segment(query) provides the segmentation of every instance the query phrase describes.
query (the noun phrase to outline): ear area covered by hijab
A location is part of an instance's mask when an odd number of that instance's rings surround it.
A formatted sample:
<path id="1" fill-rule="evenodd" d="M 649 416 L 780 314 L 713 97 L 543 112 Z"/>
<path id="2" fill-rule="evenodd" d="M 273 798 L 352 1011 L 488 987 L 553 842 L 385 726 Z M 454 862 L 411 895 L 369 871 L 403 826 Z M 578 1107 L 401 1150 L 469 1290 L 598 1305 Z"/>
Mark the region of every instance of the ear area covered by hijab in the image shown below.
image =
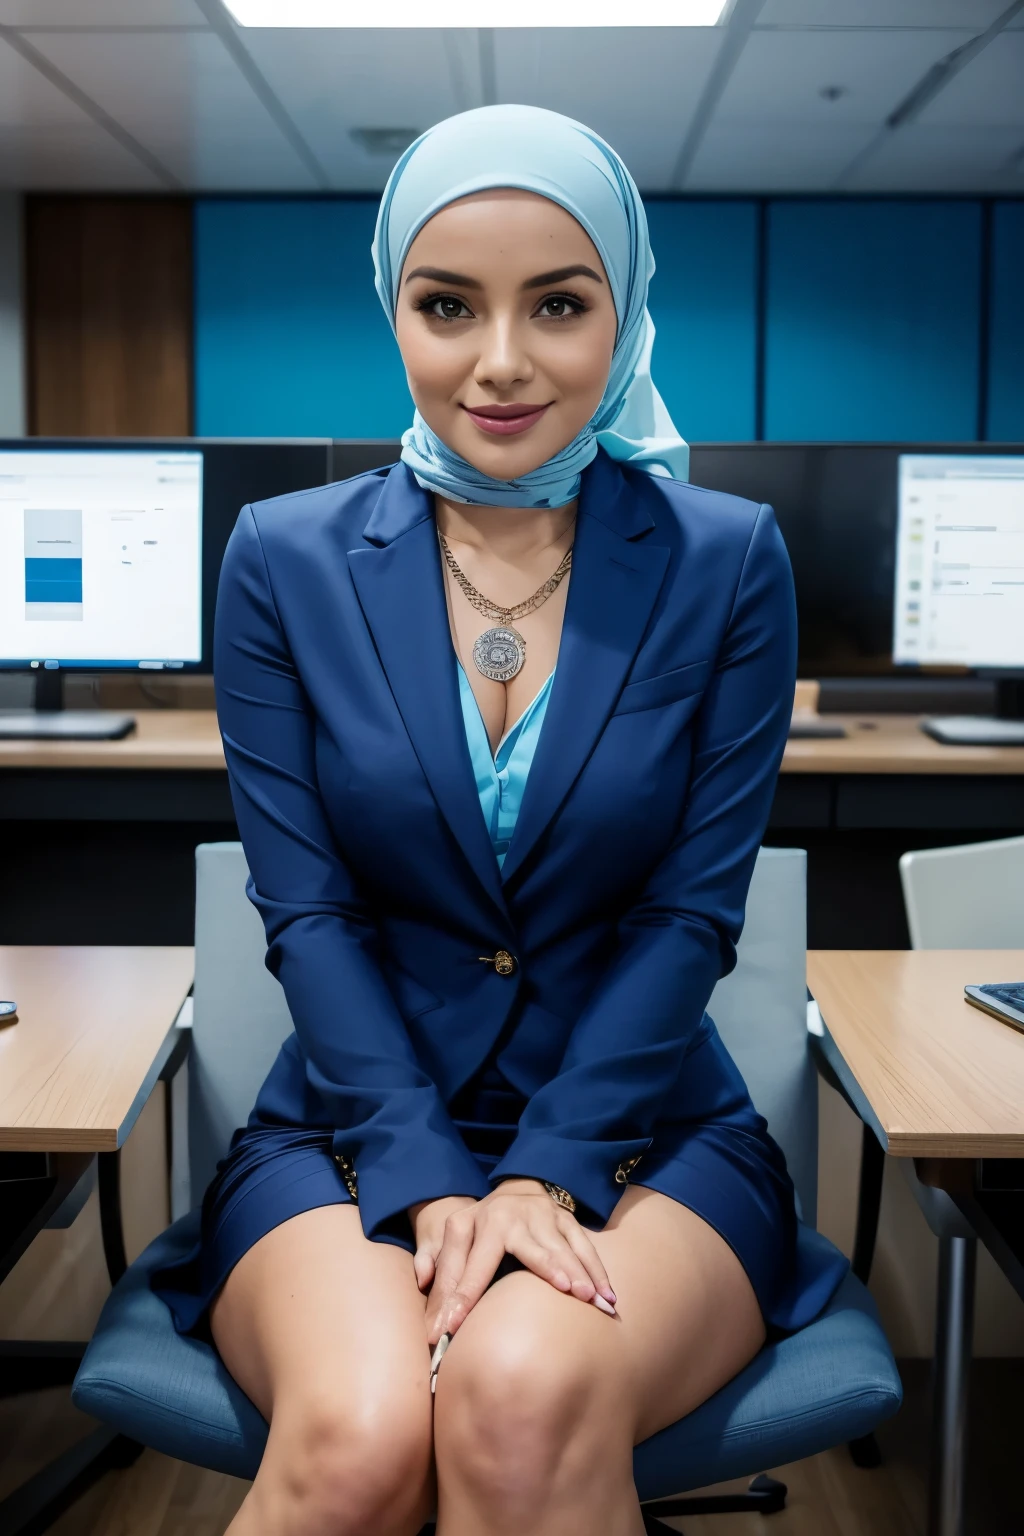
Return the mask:
<path id="1" fill-rule="evenodd" d="M 432 216 L 457 199 L 495 188 L 514 188 L 547 197 L 570 213 L 589 235 L 601 257 L 610 285 L 619 324 L 606 393 L 594 417 L 570 444 L 545 463 L 516 480 L 498 480 L 481 473 L 442 442 L 417 412 L 402 439 L 402 456 L 423 488 L 466 503 L 515 507 L 557 507 L 578 494 L 581 474 L 601 447 L 612 458 L 652 474 L 687 480 L 690 449 L 679 435 L 651 378 L 650 365 L 655 331 L 647 307 L 648 284 L 655 270 L 643 203 L 628 170 L 611 147 L 584 125 L 545 109 L 516 105 L 497 105 L 458 114 L 429 129 L 406 150 L 391 173 L 380 205 L 372 250 L 378 295 L 394 329 L 401 273 L 412 241 Z"/>

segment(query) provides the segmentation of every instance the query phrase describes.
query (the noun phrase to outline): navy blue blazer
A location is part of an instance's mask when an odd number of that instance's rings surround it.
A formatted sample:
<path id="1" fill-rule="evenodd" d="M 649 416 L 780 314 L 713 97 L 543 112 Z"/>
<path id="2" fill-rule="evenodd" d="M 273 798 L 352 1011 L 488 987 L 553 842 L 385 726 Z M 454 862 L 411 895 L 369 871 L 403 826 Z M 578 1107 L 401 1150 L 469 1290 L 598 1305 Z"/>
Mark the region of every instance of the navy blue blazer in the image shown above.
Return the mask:
<path id="1" fill-rule="evenodd" d="M 680 1084 L 714 984 L 733 966 L 753 864 L 766 823 L 793 702 L 796 621 L 790 566 L 771 508 L 619 466 L 601 453 L 583 476 L 571 578 L 553 690 L 510 848 L 500 872 L 480 808 L 464 728 L 431 500 L 404 465 L 244 508 L 229 543 L 221 577 L 215 639 L 217 701 L 237 819 L 251 873 L 249 892 L 266 925 L 269 969 L 282 983 L 295 1024 L 257 1100 L 261 1121 L 331 1128 L 334 1149 L 354 1158 L 364 1231 L 379 1236 L 411 1203 L 455 1193 L 484 1196 L 490 1184 L 453 1125 L 447 1105 L 493 1050 L 504 1076 L 529 1099 L 510 1148 L 489 1177 L 534 1176 L 565 1186 L 597 1221 L 606 1221 L 623 1189 L 615 1171 L 645 1150 Z M 503 947 L 515 958 L 510 976 L 481 960 Z"/>

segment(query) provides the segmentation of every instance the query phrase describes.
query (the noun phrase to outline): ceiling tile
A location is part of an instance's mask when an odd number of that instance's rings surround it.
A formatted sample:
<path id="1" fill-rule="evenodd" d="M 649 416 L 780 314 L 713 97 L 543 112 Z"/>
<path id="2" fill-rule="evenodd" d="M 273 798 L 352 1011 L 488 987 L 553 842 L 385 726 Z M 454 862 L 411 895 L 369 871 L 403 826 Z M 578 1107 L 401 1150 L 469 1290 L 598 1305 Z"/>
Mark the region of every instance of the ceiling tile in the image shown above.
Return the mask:
<path id="1" fill-rule="evenodd" d="M 122 26 L 138 27 L 155 26 L 208 26 L 206 18 L 193 0 L 0 0 L 0 24 L 8 24 L 28 30 L 37 27 L 68 27 L 72 28 Z"/>
<path id="2" fill-rule="evenodd" d="M 797 123 L 775 123 L 752 132 L 748 126 L 738 123 L 712 123 L 702 142 L 685 186 L 686 192 L 715 191 L 766 193 L 773 192 L 809 192 L 828 189 L 871 136 L 871 130 L 853 123 L 838 123 L 809 132 Z"/>
<path id="3" fill-rule="evenodd" d="M 909 27 L 940 28 L 966 28 L 973 32 L 984 31 L 1006 8 L 1008 0 L 767 0 L 758 17 L 758 25 L 779 25 L 894 28 Z"/>
<path id="4" fill-rule="evenodd" d="M 4 188 L 73 190 L 85 185 L 99 189 L 165 190 L 155 175 L 10 48 L 0 43 L 0 183 Z"/>
<path id="5" fill-rule="evenodd" d="M 1024 136 L 1019 128 L 928 125 L 922 120 L 892 133 L 850 179 L 845 191 L 899 191 L 949 193 L 1024 192 L 1024 168 L 1010 165 L 1015 153 L 1024 147 Z"/>
<path id="6" fill-rule="evenodd" d="M 46 191 L 77 192 L 86 189 L 92 192 L 113 191 L 166 193 L 168 187 L 100 127 L 83 117 L 75 128 L 48 126 L 29 130 L 10 130 L 0 126 L 0 188 L 28 192 Z"/>
<path id="7" fill-rule="evenodd" d="M 974 125 L 1016 126 L 1024 137 L 1024 32 L 1000 34 L 949 83 L 921 115 L 920 123 L 938 126 Z"/>
<path id="8" fill-rule="evenodd" d="M 215 34 L 191 32 L 154 35 L 144 33 L 82 34 L 37 34 L 32 42 L 44 55 L 159 159 L 190 190 L 313 190 L 316 182 L 242 75 Z"/>
<path id="9" fill-rule="evenodd" d="M 253 28 L 241 34 L 250 54 L 329 175 L 333 187 L 363 192 L 382 188 L 397 155 L 373 154 L 351 139 L 352 127 L 423 129 L 456 112 L 481 104 L 478 34 L 474 31 L 458 33 L 442 30 L 385 29 L 269 31 Z"/>
<path id="10" fill-rule="evenodd" d="M 936 31 L 898 32 L 882 37 L 868 32 L 756 32 L 750 37 L 725 90 L 716 115 L 716 121 L 746 122 L 760 129 L 776 125 L 799 125 L 811 135 L 843 123 L 879 126 L 933 64 L 970 35 Z M 840 88 L 843 94 L 831 102 L 819 94 L 827 88 Z"/>
<path id="11" fill-rule="evenodd" d="M 620 154 L 643 191 L 667 190 L 676 158 L 722 39 L 722 30 L 713 28 L 618 29 L 500 29 L 495 32 L 498 100 L 546 107 L 580 120 L 603 136 Z"/>

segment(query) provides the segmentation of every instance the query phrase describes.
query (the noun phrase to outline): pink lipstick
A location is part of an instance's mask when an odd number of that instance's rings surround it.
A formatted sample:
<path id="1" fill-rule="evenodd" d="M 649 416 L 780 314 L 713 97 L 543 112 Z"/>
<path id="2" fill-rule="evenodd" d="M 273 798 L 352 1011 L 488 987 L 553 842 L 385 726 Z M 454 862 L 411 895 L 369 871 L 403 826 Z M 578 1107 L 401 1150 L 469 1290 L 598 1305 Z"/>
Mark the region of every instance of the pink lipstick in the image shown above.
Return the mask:
<path id="1" fill-rule="evenodd" d="M 547 403 L 539 405 L 519 404 L 491 405 L 476 407 L 462 407 L 478 427 L 492 435 L 512 435 L 524 432 L 538 422 L 549 407 Z"/>

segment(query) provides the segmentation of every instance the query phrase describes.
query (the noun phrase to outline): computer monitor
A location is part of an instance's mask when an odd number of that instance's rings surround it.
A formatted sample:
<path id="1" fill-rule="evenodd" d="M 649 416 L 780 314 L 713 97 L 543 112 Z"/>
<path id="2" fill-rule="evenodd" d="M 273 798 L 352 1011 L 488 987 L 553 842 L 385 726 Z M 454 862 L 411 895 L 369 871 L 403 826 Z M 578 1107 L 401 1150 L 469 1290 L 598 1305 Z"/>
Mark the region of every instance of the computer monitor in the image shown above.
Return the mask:
<path id="1" fill-rule="evenodd" d="M 960 666 L 999 677 L 999 719 L 957 718 L 927 722 L 925 728 L 940 741 L 973 744 L 1024 744 L 1024 506 L 1024 455 L 939 454 L 904 453 L 899 456 L 893 644 L 894 663 L 906 666 Z"/>
<path id="2" fill-rule="evenodd" d="M 0 447 L 0 668 L 30 669 L 37 674 L 36 713 L 28 716 L 0 715 L 0 735 L 118 737 L 132 728 L 131 717 L 62 712 L 62 676 L 65 669 L 181 670 L 198 666 L 203 658 L 202 605 L 203 454 L 200 448 L 121 447 L 104 449 L 63 446 L 14 448 Z"/>

